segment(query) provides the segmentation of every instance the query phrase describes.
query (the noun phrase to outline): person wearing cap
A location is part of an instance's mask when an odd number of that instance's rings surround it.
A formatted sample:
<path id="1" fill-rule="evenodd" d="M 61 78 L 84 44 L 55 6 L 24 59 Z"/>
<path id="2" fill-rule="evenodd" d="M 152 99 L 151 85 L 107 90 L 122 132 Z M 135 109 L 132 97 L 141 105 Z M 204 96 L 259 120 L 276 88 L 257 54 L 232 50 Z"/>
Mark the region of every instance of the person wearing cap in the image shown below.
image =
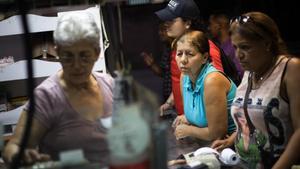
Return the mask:
<path id="1" fill-rule="evenodd" d="M 196 3 L 192 0 L 171 0 L 165 8 L 154 13 L 159 17 L 160 20 L 164 21 L 166 28 L 166 33 L 170 38 L 175 39 L 182 35 L 186 31 L 190 29 L 193 30 L 204 30 L 203 24 L 202 24 L 200 16 L 200 11 Z M 172 92 L 166 102 L 159 108 L 162 116 L 165 110 L 171 109 L 174 105 L 178 115 L 183 115 L 184 113 L 181 93 L 180 88 L 180 77 L 181 73 L 177 65 L 175 58 L 176 54 L 176 50 L 172 50 L 170 54 L 171 59 L 170 60 L 171 73 L 172 85 Z M 219 48 L 211 41 L 209 39 L 209 44 L 210 48 L 209 51 L 213 66 L 219 70 L 223 72 L 223 69 L 221 61 Z"/>

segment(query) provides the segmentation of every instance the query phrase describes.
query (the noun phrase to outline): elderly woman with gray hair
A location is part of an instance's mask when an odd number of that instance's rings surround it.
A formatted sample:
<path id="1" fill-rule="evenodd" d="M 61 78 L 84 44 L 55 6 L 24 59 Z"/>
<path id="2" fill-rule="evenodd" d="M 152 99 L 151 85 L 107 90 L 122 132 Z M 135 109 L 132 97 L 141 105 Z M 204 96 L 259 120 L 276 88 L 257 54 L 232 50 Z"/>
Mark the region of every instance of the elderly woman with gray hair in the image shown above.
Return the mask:
<path id="1" fill-rule="evenodd" d="M 108 148 L 106 138 L 106 129 L 98 119 L 106 117 L 111 115 L 112 107 L 112 96 L 113 80 L 109 75 L 93 72 L 92 69 L 100 54 L 99 39 L 100 35 L 99 30 L 93 18 L 86 11 L 79 14 L 74 13 L 66 14 L 59 18 L 56 30 L 54 32 L 54 39 L 59 60 L 62 66 L 62 70 L 51 76 L 41 83 L 34 91 L 36 111 L 33 118 L 33 124 L 28 146 L 23 159 L 25 163 L 32 163 L 38 161 L 51 160 L 58 160 L 58 156 L 60 152 L 69 150 L 82 149 L 84 154 L 85 158 L 91 162 L 97 162 L 105 166 L 108 161 Z M 27 104 L 21 115 L 12 139 L 7 144 L 4 150 L 4 158 L 7 163 L 10 163 L 19 150 L 20 141 L 24 131 L 26 117 L 29 105 Z"/>

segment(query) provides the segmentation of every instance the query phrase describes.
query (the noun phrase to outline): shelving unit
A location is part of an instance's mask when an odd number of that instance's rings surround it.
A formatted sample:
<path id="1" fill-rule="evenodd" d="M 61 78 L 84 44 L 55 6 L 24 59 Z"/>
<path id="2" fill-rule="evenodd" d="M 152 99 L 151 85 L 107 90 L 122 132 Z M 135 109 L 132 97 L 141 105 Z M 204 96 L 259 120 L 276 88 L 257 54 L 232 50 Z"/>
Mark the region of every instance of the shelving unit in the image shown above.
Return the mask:
<path id="1" fill-rule="evenodd" d="M 53 31 L 55 29 L 57 21 L 57 17 L 48 17 L 31 14 L 27 14 L 29 28 L 30 33 L 43 32 L 49 31 Z M 9 36 L 14 35 L 23 34 L 21 19 L 21 17 L 20 15 L 16 15 L 6 19 L 0 22 L 0 36 Z"/>
<path id="2" fill-rule="evenodd" d="M 6 91 L 7 95 L 14 96 L 24 96 L 26 89 L 25 82 L 27 78 L 26 66 L 27 62 L 22 55 L 23 59 L 19 60 L 12 64 L 0 69 L 0 87 Z M 21 20 L 20 16 L 16 15 L 6 19 L 0 22 L 0 59 L 4 53 L 10 53 L 9 50 L 18 50 L 23 51 L 23 46 L 22 45 L 18 36 L 22 36 L 23 32 L 22 29 Z M 37 33 L 50 33 L 56 28 L 57 20 L 57 16 L 53 17 L 49 17 L 30 14 L 27 15 L 30 33 L 34 34 Z M 55 62 L 35 59 L 33 59 L 34 73 L 34 78 L 38 80 L 36 84 L 37 86 L 41 81 L 49 76 L 54 74 L 62 68 L 59 62 Z M 13 129 L 15 124 L 16 124 L 22 110 L 23 106 L 14 109 L 6 112 L 0 112 L 0 124 L 4 125 L 9 128 Z M 95 64 L 93 70 L 94 71 L 106 72 L 106 68 L 105 64 L 104 53 L 103 40 L 101 35 L 100 46 L 102 50 L 101 54 L 98 60 Z M 101 33 L 102 32 L 101 25 L 99 7 L 96 6 L 91 8 L 85 9 L 92 13 L 94 16 Z M 4 135 L 7 139 L 11 133 L 4 133 Z M 68 11 L 71 12 L 81 12 L 79 11 Z M 62 12 L 57 14 L 60 15 L 65 12 Z M 16 44 L 21 44 L 18 46 L 13 46 Z M 1 47 L 5 46 L 5 49 L 1 49 Z M 21 85 L 24 89 L 19 89 Z M 6 43 L 12 43 L 11 46 Z M 6 47 L 12 47 L 8 49 Z M 23 54 L 24 52 L 18 52 Z"/>

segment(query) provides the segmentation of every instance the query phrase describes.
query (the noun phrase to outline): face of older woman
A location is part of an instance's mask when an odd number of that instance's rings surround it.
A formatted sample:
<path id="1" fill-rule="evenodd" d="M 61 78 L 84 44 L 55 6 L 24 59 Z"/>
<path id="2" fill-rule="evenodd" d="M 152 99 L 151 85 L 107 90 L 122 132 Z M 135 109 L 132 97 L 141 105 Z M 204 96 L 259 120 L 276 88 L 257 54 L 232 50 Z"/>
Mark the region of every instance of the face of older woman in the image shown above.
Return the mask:
<path id="1" fill-rule="evenodd" d="M 185 41 L 178 41 L 177 44 L 176 61 L 178 66 L 182 73 L 191 77 L 193 77 L 198 76 L 198 75 L 203 64 L 206 63 L 207 59 L 207 53 L 203 54 L 198 51 L 188 40 L 183 40 Z"/>
<path id="2" fill-rule="evenodd" d="M 239 33 L 235 33 L 231 35 L 231 39 L 234 47 L 236 51 L 236 55 L 240 62 L 242 67 L 246 70 L 257 72 L 259 72 L 272 62 L 272 56 L 271 58 L 270 53 L 268 50 L 269 48 L 266 42 L 261 40 L 262 41 L 258 41 L 250 40 L 241 36 Z"/>
<path id="3" fill-rule="evenodd" d="M 95 62 L 97 61 L 99 54 L 99 52 L 95 49 L 91 43 L 84 41 L 80 41 L 78 42 L 73 44 L 69 46 L 62 46 L 58 47 L 58 54 L 60 57 L 60 62 L 63 68 L 63 73 L 64 79 L 73 84 L 79 84 L 84 83 L 88 80 L 92 70 Z"/>

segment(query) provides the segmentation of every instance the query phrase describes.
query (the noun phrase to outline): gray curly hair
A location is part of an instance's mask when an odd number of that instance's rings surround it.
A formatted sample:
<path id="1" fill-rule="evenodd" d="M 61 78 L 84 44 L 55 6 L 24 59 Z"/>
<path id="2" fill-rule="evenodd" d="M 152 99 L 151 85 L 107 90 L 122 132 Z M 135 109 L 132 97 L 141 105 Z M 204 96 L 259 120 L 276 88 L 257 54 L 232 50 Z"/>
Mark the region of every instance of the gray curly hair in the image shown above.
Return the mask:
<path id="1" fill-rule="evenodd" d="M 57 26 L 53 34 L 54 41 L 58 48 L 62 46 L 68 46 L 82 40 L 89 42 L 90 42 L 97 51 L 100 51 L 100 32 L 98 27 L 91 13 L 84 11 L 76 13 L 71 12 L 64 14 L 58 18 Z"/>

